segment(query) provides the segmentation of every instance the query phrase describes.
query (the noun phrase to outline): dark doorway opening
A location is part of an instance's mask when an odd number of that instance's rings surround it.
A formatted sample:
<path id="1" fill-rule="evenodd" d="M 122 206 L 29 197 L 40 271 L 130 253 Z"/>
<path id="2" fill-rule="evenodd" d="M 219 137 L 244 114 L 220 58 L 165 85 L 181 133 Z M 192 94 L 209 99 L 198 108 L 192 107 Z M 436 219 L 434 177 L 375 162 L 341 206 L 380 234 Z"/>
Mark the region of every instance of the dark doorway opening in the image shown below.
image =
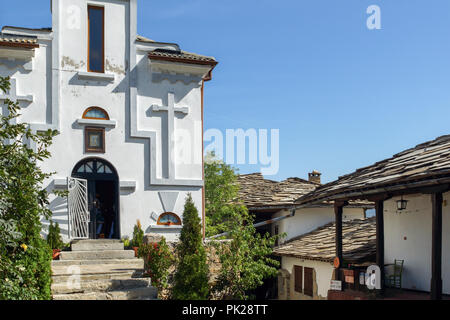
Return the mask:
<path id="1" fill-rule="evenodd" d="M 77 164 L 72 173 L 72 177 L 88 180 L 88 205 L 90 213 L 89 234 L 90 239 L 120 239 L 119 189 L 119 179 L 116 171 L 112 165 L 105 160 L 94 158 L 90 158 L 82 161 Z"/>

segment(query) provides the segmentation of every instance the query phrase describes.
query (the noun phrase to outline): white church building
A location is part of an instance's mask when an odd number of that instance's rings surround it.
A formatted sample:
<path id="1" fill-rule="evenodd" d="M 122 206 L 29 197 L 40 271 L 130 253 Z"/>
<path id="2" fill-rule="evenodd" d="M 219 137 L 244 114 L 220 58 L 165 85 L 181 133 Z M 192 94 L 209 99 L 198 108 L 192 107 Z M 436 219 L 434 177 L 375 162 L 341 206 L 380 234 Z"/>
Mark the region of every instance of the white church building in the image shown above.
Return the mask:
<path id="1" fill-rule="evenodd" d="M 139 218 L 145 233 L 163 234 L 168 240 L 175 240 L 180 231 L 182 214 L 186 197 L 190 192 L 204 222 L 203 161 L 203 84 L 210 79 L 217 62 L 214 58 L 182 51 L 177 44 L 152 41 L 137 34 L 137 0 L 55 0 L 51 2 L 52 29 L 32 29 L 4 26 L 0 35 L 0 77 L 11 77 L 11 90 L 5 95 L 0 95 L 0 104 L 7 98 L 19 101 L 22 108 L 19 121 L 28 123 L 34 132 L 56 129 L 60 132 L 50 149 L 52 157 L 41 164 L 45 172 L 56 172 L 45 186 L 48 190 L 69 190 L 69 197 L 59 197 L 52 193 L 50 207 L 53 212 L 52 220 L 59 223 L 64 240 L 131 237 L 134 226 Z"/>

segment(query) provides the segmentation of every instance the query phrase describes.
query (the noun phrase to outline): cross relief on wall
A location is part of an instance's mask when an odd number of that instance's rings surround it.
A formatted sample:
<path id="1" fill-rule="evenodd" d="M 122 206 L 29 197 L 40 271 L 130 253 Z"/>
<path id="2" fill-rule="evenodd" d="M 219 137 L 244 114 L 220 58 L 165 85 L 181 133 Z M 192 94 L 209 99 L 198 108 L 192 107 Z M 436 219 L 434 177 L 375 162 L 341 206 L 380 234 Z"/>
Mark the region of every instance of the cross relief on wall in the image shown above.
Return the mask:
<path id="1" fill-rule="evenodd" d="M 167 139 L 167 158 L 169 163 L 168 166 L 168 177 L 175 179 L 175 162 L 173 158 L 174 152 L 174 129 L 175 117 L 177 113 L 185 116 L 189 114 L 189 107 L 175 107 L 175 96 L 173 92 L 168 92 L 168 103 L 166 106 L 152 105 L 150 109 L 154 112 L 168 112 L 167 123 L 167 132 L 168 130 Z M 161 143 L 165 143 L 162 140 Z"/>

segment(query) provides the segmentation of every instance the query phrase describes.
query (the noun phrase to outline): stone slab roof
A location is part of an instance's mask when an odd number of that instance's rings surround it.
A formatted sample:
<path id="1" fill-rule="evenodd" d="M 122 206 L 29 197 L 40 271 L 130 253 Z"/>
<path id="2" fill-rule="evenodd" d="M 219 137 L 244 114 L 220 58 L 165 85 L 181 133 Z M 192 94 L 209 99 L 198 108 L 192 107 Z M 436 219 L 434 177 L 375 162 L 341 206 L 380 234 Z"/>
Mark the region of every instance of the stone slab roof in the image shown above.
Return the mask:
<path id="1" fill-rule="evenodd" d="M 320 185 L 298 178 L 290 178 L 284 181 L 280 182 L 265 179 L 261 173 L 255 173 L 253 174 L 239 175 L 237 180 L 240 185 L 239 198 L 248 208 L 253 208 L 272 207 L 283 206 L 288 207 L 292 205 L 296 199 L 303 195 L 307 194 L 316 189 Z"/>
<path id="2" fill-rule="evenodd" d="M 312 182 L 299 178 L 289 178 L 281 182 L 265 179 L 261 173 L 254 173 L 252 174 L 239 175 L 237 181 L 240 185 L 240 189 L 238 195 L 239 198 L 250 210 L 255 209 L 284 209 L 292 207 L 297 199 L 302 196 L 314 193 L 320 184 Z M 373 207 L 373 203 L 366 201 L 351 201 L 349 206 L 369 208 Z M 319 204 L 322 206 L 333 206 L 334 202 L 330 201 L 326 201 Z"/>
<path id="3" fill-rule="evenodd" d="M 364 195 L 375 194 L 389 191 L 399 191 L 412 188 L 431 186 L 450 182 L 450 135 L 446 135 L 404 151 L 395 155 L 388 159 L 378 162 L 373 165 L 359 169 L 353 173 L 344 176 L 333 182 L 324 185 L 316 189 L 315 192 L 301 197 L 295 202 L 299 204 L 304 204 L 328 200 L 350 198 L 356 198 L 359 194 L 362 199 Z"/>
<path id="4" fill-rule="evenodd" d="M 333 262 L 336 255 L 335 242 L 335 223 L 330 223 L 311 232 L 295 238 L 274 249 L 274 254 L 280 256 L 287 256 L 310 260 L 314 260 L 328 262 Z M 343 221 L 343 257 L 345 262 L 354 263 L 371 262 L 376 254 L 376 223 L 375 218 L 369 218 L 371 219 Z"/>

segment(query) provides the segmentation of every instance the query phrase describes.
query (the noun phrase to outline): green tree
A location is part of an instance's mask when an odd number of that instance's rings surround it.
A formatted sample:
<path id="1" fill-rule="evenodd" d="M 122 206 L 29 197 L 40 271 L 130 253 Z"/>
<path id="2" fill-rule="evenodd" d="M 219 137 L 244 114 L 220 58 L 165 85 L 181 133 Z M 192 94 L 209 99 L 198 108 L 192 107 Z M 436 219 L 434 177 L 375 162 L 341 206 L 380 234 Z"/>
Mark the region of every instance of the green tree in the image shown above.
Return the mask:
<path id="1" fill-rule="evenodd" d="M 39 169 L 38 163 L 50 157 L 48 148 L 57 132 L 51 130 L 34 134 L 26 123 L 16 123 L 20 109 L 17 102 L 6 99 L 5 106 L 8 111 L 6 115 L 0 115 L 0 235 L 0 280 L 0 299 L 32 300 L 43 299 L 51 299 L 51 251 L 45 240 L 40 236 L 41 228 L 41 218 L 50 219 L 51 211 L 47 208 L 48 202 L 48 192 L 42 188 L 43 182 L 52 175 Z M 0 93 L 6 93 L 10 87 L 9 78 L 0 78 Z M 35 142 L 36 150 L 28 147 L 27 140 Z"/>
<path id="2" fill-rule="evenodd" d="M 208 237 L 228 231 L 227 221 L 231 218 L 235 209 L 235 205 L 233 202 L 237 197 L 239 187 L 236 174 L 233 168 L 216 159 L 214 153 L 211 153 L 207 155 L 205 163 L 205 201 L 206 223 L 206 237 Z"/>
<path id="3" fill-rule="evenodd" d="M 250 299 L 248 292 L 257 288 L 262 285 L 265 279 L 275 277 L 280 263 L 271 257 L 277 237 L 272 237 L 268 234 L 262 235 L 258 233 L 254 226 L 254 218 L 245 206 L 239 202 L 238 197 L 239 184 L 237 182 L 237 175 L 232 167 L 214 158 L 214 154 L 210 154 L 205 165 L 206 206 L 207 228 L 209 236 L 225 232 L 229 233 L 223 238 L 229 241 L 216 243 L 221 265 L 221 270 L 213 289 L 214 296 L 223 299 Z"/>
<path id="4" fill-rule="evenodd" d="M 177 246 L 177 261 L 176 272 L 174 278 L 174 286 L 172 292 L 172 298 L 176 300 L 204 300 L 208 298 L 209 294 L 209 269 L 207 263 L 207 257 L 205 248 L 203 244 L 201 220 L 197 210 L 190 194 L 189 194 L 186 200 L 183 215 L 183 227 L 180 236 L 180 240 Z"/>

